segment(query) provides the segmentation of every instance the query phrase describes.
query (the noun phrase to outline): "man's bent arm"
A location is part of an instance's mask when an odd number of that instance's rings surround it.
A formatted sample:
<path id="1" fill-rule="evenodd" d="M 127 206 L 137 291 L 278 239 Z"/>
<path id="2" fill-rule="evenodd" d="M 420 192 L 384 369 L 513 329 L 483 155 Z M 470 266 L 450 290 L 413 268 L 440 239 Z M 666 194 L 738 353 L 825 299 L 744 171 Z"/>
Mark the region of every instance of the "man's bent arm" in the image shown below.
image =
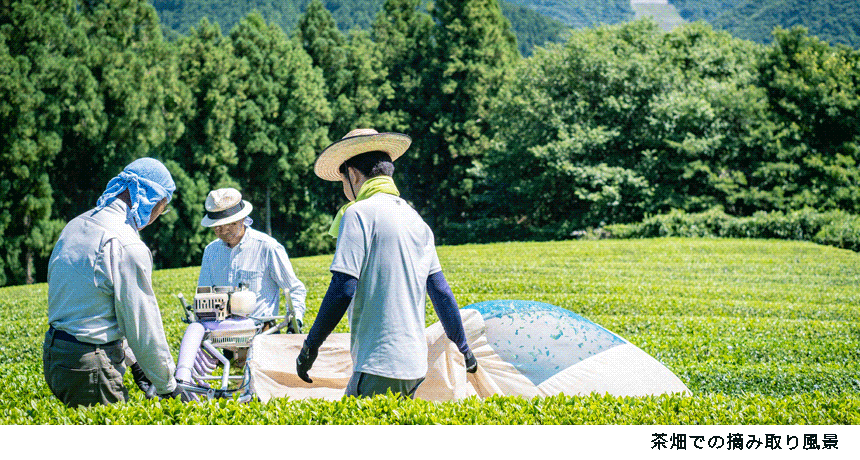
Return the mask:
<path id="1" fill-rule="evenodd" d="M 455 299 L 452 291 L 445 278 L 443 273 L 440 271 L 429 276 L 427 280 L 427 290 L 435 311 L 441 322 L 448 338 L 455 344 L 461 353 L 466 354 L 470 349 L 467 342 L 461 316 Z"/>
<path id="2" fill-rule="evenodd" d="M 319 312 L 305 341 L 305 345 L 312 350 L 318 349 L 338 324 L 347 310 L 356 290 L 358 280 L 353 276 L 340 272 L 332 271 L 332 279 L 320 307 Z"/>

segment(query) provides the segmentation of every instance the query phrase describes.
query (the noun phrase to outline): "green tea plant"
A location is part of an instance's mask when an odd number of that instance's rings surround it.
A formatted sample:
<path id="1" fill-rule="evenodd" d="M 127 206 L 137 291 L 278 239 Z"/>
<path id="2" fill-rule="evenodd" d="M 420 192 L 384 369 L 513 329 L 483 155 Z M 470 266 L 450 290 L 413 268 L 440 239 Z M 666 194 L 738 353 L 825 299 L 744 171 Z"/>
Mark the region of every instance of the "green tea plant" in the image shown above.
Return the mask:
<path id="1" fill-rule="evenodd" d="M 450 246 L 437 248 L 443 268 L 461 307 L 490 299 L 521 299 L 551 303 L 576 312 L 617 333 L 661 361 L 691 389 L 692 396 L 615 397 L 606 395 L 564 395 L 531 399 L 498 396 L 440 403 L 399 400 L 391 396 L 333 401 L 283 399 L 243 404 L 228 400 L 186 405 L 173 401 L 145 400 L 127 375 L 131 401 L 113 406 L 68 409 L 49 393 L 42 376 L 41 345 L 46 327 L 47 284 L 0 288 L 0 424 L 753 424 L 859 424 L 860 414 L 860 253 L 799 241 L 735 239 L 659 238 L 630 240 L 604 240 Z M 192 298 L 199 267 L 156 271 L 154 283 L 171 349 L 176 353 L 185 328 L 176 293 Z M 306 324 L 312 324 L 328 284 L 331 255 L 293 259 L 294 269 L 308 288 Z M 427 301 L 427 325 L 437 321 L 432 305 Z M 335 332 L 349 332 L 345 318 Z"/>

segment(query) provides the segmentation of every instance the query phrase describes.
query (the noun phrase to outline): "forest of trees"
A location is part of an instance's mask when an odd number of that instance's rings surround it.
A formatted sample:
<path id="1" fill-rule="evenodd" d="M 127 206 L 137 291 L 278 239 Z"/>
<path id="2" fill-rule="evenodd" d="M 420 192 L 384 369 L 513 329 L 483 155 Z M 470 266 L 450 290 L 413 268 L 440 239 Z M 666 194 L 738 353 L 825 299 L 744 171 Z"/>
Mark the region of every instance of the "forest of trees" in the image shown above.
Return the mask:
<path id="1" fill-rule="evenodd" d="M 342 33 L 321 0 L 312 0 L 290 33 L 252 12 L 227 32 L 205 19 L 175 39 L 165 40 L 156 10 L 144 0 L 32 0 L 0 2 L 0 197 L 0 285 L 44 281 L 48 256 L 65 222 L 92 207 L 108 181 L 133 159 L 149 155 L 164 160 L 178 185 L 171 212 L 141 234 L 152 250 L 157 268 L 199 265 L 204 246 L 215 237 L 199 224 L 206 193 L 215 187 L 236 186 L 255 206 L 255 227 L 273 234 L 293 256 L 329 253 L 335 242 L 324 233 L 343 198 L 339 185 L 318 180 L 311 169 L 321 149 L 357 126 L 406 133 L 414 139 L 409 152 L 396 162 L 395 178 L 403 196 L 423 215 L 441 243 L 573 238 L 581 230 L 617 223 L 629 223 L 676 210 L 691 212 L 719 209 L 739 217 L 762 211 L 837 210 L 860 215 L 860 52 L 811 38 L 804 29 L 776 30 L 769 45 L 734 38 L 699 22 L 664 33 L 650 20 L 574 30 L 564 44 L 551 44 L 524 58 L 497 0 L 437 0 L 429 13 L 418 0 L 387 0 L 369 29 Z"/>

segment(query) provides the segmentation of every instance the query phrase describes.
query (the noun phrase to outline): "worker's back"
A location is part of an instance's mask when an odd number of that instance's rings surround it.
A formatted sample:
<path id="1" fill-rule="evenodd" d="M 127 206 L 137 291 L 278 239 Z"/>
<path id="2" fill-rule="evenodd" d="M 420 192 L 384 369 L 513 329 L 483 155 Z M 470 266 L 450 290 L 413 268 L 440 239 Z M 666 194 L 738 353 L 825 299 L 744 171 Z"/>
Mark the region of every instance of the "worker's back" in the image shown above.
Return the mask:
<path id="1" fill-rule="evenodd" d="M 429 275 L 441 270 L 435 248 L 433 233 L 413 208 L 401 198 L 390 194 L 378 193 L 349 207 L 344 215 L 338 239 L 337 248 L 331 270 L 345 273 L 359 278 L 356 293 L 349 310 L 351 337 L 351 350 L 355 372 L 362 372 L 401 380 L 423 378 L 427 371 L 425 327 L 426 282 Z"/>

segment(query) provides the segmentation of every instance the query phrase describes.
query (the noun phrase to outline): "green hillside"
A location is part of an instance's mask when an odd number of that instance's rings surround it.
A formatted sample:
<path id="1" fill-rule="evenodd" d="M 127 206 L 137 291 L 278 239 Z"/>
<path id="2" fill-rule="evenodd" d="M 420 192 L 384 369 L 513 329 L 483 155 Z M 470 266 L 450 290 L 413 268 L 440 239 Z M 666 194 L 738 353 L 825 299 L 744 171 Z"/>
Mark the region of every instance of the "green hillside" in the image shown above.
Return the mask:
<path id="1" fill-rule="evenodd" d="M 525 6 L 521 6 L 510 2 L 503 1 L 500 3 L 502 12 L 511 23 L 511 27 L 517 38 L 518 48 L 522 56 L 529 56 L 535 46 L 542 46 L 550 42 L 562 42 L 570 29 L 560 22 Z"/>
<path id="2" fill-rule="evenodd" d="M 529 0 L 516 0 L 512 2 L 501 0 L 500 5 L 504 14 L 508 18 L 517 37 L 520 51 L 524 55 L 529 55 L 532 48 L 550 42 L 561 42 L 569 25 L 590 26 L 598 22 L 613 23 L 628 17 L 616 12 L 624 10 L 618 6 L 627 2 L 620 0 L 589 0 L 581 2 L 545 2 Z M 232 27 L 251 12 L 256 10 L 269 22 L 277 24 L 286 31 L 292 31 L 311 0 L 252 0 L 241 2 L 226 0 L 151 0 L 168 35 L 185 34 L 204 17 L 211 22 L 218 23 L 224 33 L 228 32 Z M 323 4 L 332 14 L 340 31 L 346 32 L 354 28 L 369 29 L 376 15 L 386 0 L 323 0 Z M 575 7 L 574 3 L 598 4 L 598 7 Z M 549 3 L 535 8 L 531 3 Z"/>
<path id="3" fill-rule="evenodd" d="M 528 7 L 544 15 L 555 19 L 575 29 L 595 26 L 601 24 L 613 24 L 632 20 L 634 16 L 629 0 L 510 0 L 511 2 Z"/>
<path id="4" fill-rule="evenodd" d="M 170 29 L 183 33 L 205 16 L 211 21 L 220 23 L 223 30 L 227 30 L 241 18 L 254 9 L 259 11 L 263 16 L 289 30 L 297 23 L 297 18 L 306 8 L 311 0 L 250 0 L 239 2 L 224 0 L 151 0 L 165 25 Z M 514 11 L 506 3 L 526 7 L 556 21 L 573 28 L 590 27 L 601 23 L 612 24 L 632 19 L 634 15 L 628 0 L 501 0 L 502 7 Z M 385 0 L 323 0 L 324 5 L 334 16 L 339 28 L 343 31 L 356 27 L 367 28 L 372 22 L 375 15 L 381 8 Z"/>
<path id="5" fill-rule="evenodd" d="M 661 2 L 650 0 L 632 0 L 631 5 L 635 14 L 636 19 L 648 17 L 652 18 L 663 30 L 669 31 L 685 22 L 674 6 L 668 3 Z"/>
<path id="6" fill-rule="evenodd" d="M 771 32 L 775 27 L 790 28 L 794 26 L 803 26 L 809 30 L 809 34 L 832 44 L 843 44 L 860 49 L 860 4 L 855 0 L 744 0 L 739 2 L 723 0 L 668 0 L 676 7 L 683 18 L 689 21 L 703 20 L 710 23 L 715 29 L 723 29 L 737 37 L 763 43 L 769 43 L 772 38 Z"/>
<path id="7" fill-rule="evenodd" d="M 636 17 L 653 16 L 664 30 L 670 30 L 682 20 L 691 22 L 702 20 L 711 24 L 714 28 L 727 30 L 737 37 L 763 43 L 771 42 L 771 31 L 776 27 L 788 28 L 799 25 L 807 28 L 811 34 L 832 44 L 841 43 L 856 48 L 860 47 L 860 4 L 855 0 L 743 0 L 739 1 L 717 0 L 668 0 L 677 12 L 662 5 L 646 4 L 634 4 L 628 0 L 500 0 L 502 9 L 510 21 L 525 54 L 534 46 L 550 41 L 559 41 L 559 31 L 566 26 L 575 29 L 629 21 Z M 165 28 L 174 33 L 184 34 L 203 17 L 218 23 L 225 32 L 254 9 L 259 11 L 267 21 L 277 23 L 285 30 L 292 30 L 310 0 L 250 0 L 239 2 L 224 0 L 151 0 Z M 334 17 L 340 30 L 345 32 L 355 27 L 367 29 L 386 0 L 324 0 L 324 4 Z"/>

